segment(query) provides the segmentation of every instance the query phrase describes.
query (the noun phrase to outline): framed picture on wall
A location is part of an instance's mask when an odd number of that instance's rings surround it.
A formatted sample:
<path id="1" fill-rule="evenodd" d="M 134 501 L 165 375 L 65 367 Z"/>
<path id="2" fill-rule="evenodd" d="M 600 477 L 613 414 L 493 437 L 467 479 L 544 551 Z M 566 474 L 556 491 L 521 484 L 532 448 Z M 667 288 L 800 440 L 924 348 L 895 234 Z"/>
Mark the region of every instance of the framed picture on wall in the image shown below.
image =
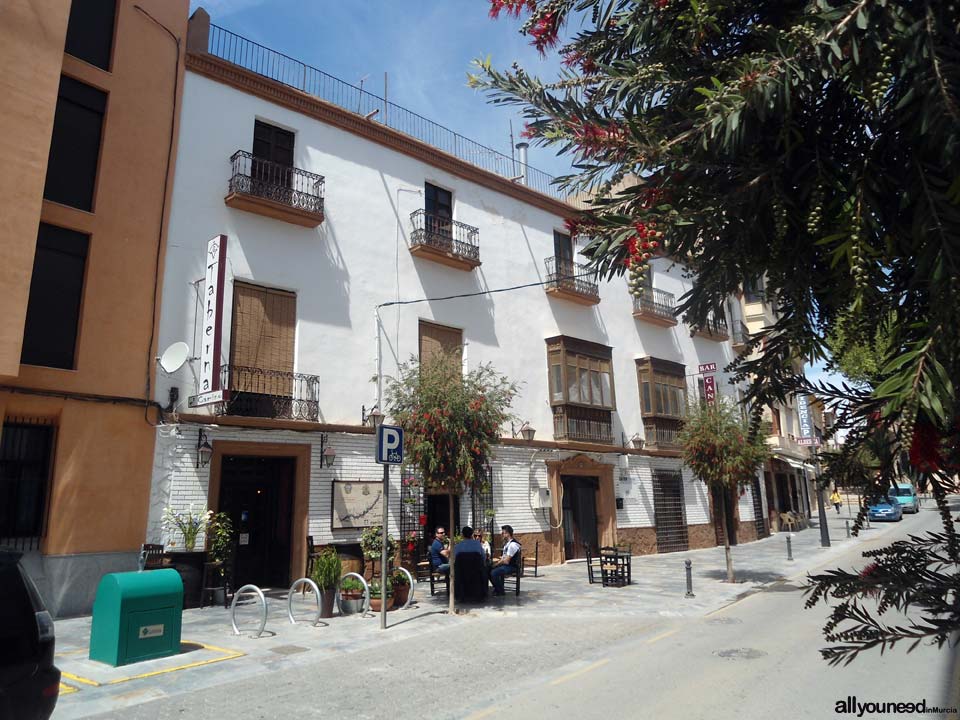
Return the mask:
<path id="1" fill-rule="evenodd" d="M 382 524 L 382 483 L 378 481 L 365 481 L 358 480 L 354 481 L 333 481 L 331 524 L 332 530 L 347 529 L 359 529 Z"/>

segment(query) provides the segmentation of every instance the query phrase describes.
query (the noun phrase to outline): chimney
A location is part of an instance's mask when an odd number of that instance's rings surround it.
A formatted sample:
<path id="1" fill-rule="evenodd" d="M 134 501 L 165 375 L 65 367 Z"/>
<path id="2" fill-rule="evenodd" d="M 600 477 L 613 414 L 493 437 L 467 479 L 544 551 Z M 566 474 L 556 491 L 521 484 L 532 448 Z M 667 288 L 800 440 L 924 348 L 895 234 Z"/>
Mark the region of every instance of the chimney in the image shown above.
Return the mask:
<path id="1" fill-rule="evenodd" d="M 529 142 L 521 141 L 515 145 L 518 152 L 519 158 L 520 170 L 519 175 L 521 184 L 527 185 L 527 150 L 529 146 Z"/>

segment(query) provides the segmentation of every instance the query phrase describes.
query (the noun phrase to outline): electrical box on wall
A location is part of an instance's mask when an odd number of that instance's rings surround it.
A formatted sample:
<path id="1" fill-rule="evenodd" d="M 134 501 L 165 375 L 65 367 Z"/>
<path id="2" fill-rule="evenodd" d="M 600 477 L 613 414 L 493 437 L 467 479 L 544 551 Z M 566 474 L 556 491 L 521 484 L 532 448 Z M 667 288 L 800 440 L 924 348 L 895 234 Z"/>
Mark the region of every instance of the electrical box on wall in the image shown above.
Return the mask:
<path id="1" fill-rule="evenodd" d="M 548 509 L 552 507 L 550 488 L 538 488 L 532 498 L 533 507 L 536 509 Z"/>

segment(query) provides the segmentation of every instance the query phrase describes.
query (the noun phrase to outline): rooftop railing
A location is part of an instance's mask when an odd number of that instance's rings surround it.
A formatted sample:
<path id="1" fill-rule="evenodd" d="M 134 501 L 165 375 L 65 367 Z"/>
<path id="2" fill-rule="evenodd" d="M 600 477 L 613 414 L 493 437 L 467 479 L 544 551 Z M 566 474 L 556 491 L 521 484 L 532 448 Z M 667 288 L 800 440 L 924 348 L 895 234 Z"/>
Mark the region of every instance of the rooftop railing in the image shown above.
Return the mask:
<path id="1" fill-rule="evenodd" d="M 501 176 L 512 179 L 522 175 L 530 189 L 564 202 L 574 202 L 553 183 L 553 176 L 467 138 L 435 122 L 311 66 L 215 25 L 211 23 L 207 51 L 214 56 L 258 74 L 306 93 L 351 112 L 364 116 L 376 112 L 373 120 L 412 137 L 468 163 Z"/>

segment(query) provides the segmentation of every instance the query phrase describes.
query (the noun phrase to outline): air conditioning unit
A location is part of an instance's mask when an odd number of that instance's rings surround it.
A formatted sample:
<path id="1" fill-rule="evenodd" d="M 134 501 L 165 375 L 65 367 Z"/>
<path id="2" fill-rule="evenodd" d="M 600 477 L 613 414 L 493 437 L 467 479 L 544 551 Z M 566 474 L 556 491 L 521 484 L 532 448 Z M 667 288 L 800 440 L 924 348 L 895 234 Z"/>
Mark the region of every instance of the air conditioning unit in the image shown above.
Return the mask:
<path id="1" fill-rule="evenodd" d="M 532 499 L 532 504 L 535 509 L 550 509 L 552 505 L 551 493 L 549 488 L 538 488 Z"/>

